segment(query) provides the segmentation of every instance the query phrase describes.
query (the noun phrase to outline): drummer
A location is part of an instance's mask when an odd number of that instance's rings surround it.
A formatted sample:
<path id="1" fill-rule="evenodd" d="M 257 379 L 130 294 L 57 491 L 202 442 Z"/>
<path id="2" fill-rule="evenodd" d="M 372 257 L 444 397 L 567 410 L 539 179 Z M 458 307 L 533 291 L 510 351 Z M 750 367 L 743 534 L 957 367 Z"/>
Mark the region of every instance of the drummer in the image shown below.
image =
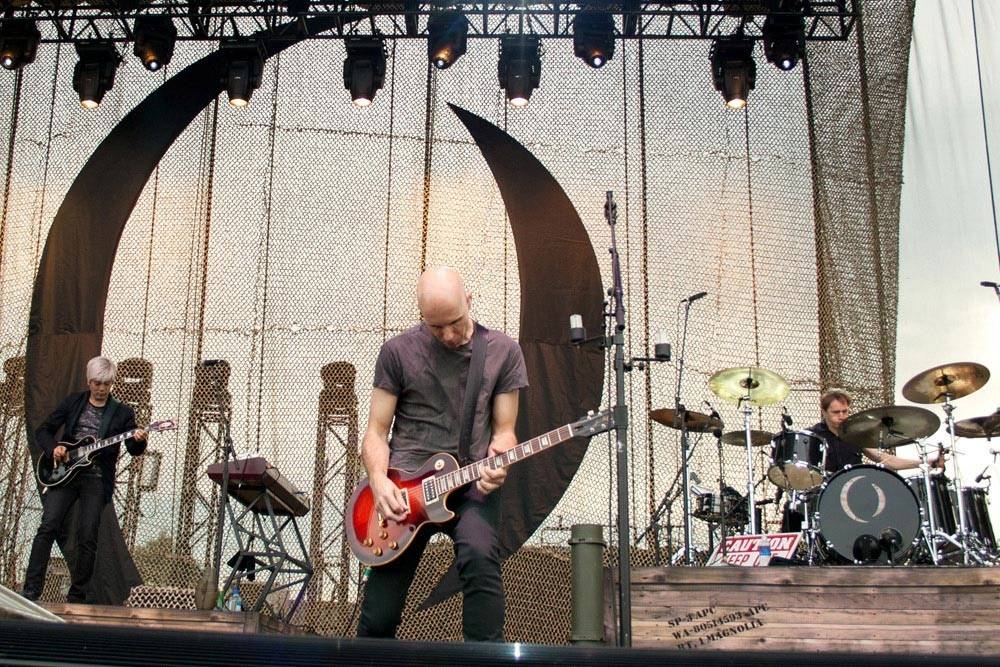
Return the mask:
<path id="1" fill-rule="evenodd" d="M 842 426 L 850 414 L 851 397 L 843 391 L 832 390 L 823 394 L 820 399 L 822 421 L 812 427 L 811 431 L 827 442 L 825 471 L 834 473 L 849 465 L 858 465 L 862 463 L 862 453 L 872 461 L 894 471 L 917 468 L 921 465 L 921 460 L 900 457 L 874 448 L 860 448 L 841 440 Z M 944 468 L 944 457 L 937 454 L 928 455 L 928 463 L 937 468 Z"/>
<path id="2" fill-rule="evenodd" d="M 850 465 L 863 464 L 862 453 L 872 461 L 894 471 L 917 468 L 921 465 L 921 460 L 900 457 L 874 448 L 860 448 L 841 440 L 843 423 L 848 419 L 852 400 L 848 393 L 837 390 L 829 390 L 820 397 L 822 420 L 809 430 L 826 442 L 825 470 L 829 473 L 835 473 Z M 786 504 L 783 511 L 782 524 L 782 531 L 797 531 L 801 529 L 804 517 L 800 512 Z M 944 457 L 937 454 L 928 455 L 928 463 L 937 468 L 944 468 Z"/>

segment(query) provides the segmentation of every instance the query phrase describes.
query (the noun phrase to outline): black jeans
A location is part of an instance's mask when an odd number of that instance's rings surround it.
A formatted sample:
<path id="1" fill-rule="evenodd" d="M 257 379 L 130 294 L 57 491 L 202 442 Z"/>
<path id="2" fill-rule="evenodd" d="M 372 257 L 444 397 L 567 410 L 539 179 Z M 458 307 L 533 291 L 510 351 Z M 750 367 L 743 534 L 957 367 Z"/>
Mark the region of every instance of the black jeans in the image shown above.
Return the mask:
<path id="1" fill-rule="evenodd" d="M 501 565 L 497 532 L 500 511 L 499 492 L 484 497 L 474 486 L 450 496 L 448 506 L 457 514 L 454 519 L 433 531 L 433 526 L 425 526 L 402 555 L 390 563 L 373 569 L 367 582 L 358 627 L 358 637 L 394 637 L 402 616 L 407 594 L 423 552 L 430 538 L 437 532 L 446 532 L 454 542 L 455 560 L 463 589 L 463 636 L 468 641 L 502 641 L 505 603 L 501 577 Z"/>
<path id="2" fill-rule="evenodd" d="M 91 577 L 94 569 L 99 525 L 102 511 L 105 505 L 104 488 L 101 476 L 85 472 L 64 485 L 52 488 L 42 495 L 43 512 L 41 522 L 32 544 L 24 586 L 26 596 L 33 597 L 40 595 L 43 589 L 52 546 L 75 502 L 80 502 L 77 538 L 77 554 L 74 565 L 71 569 L 71 586 L 67 598 L 68 602 L 84 602 Z"/>

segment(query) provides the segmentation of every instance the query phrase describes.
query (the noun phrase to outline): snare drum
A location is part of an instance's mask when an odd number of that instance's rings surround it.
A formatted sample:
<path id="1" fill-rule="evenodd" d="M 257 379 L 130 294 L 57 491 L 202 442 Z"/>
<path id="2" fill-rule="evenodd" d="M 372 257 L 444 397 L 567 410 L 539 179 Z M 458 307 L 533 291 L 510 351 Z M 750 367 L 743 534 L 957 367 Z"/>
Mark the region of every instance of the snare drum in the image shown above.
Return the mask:
<path id="1" fill-rule="evenodd" d="M 880 551 L 879 541 L 885 533 L 898 536 L 899 546 L 892 555 L 895 562 L 904 559 L 915 546 L 919 535 L 921 520 L 921 511 L 916 497 L 904 479 L 894 472 L 874 465 L 859 465 L 847 467 L 829 478 L 821 487 L 816 522 L 820 537 L 820 546 L 831 560 L 841 559 L 857 563 L 863 562 L 865 551 L 874 548 L 876 555 Z M 877 559 L 886 562 L 884 554 Z"/>
<path id="2" fill-rule="evenodd" d="M 727 486 L 723 490 L 723 495 L 721 499 L 718 493 L 711 492 L 699 493 L 694 498 L 696 504 L 691 514 L 696 518 L 715 524 L 724 523 L 728 526 L 742 526 L 748 522 L 745 497 L 734 488 Z"/>
<path id="3" fill-rule="evenodd" d="M 771 441 L 771 465 L 768 471 L 768 479 L 777 486 L 789 490 L 811 490 L 821 485 L 824 481 L 827 450 L 825 441 L 810 431 L 786 431 L 779 434 Z"/>

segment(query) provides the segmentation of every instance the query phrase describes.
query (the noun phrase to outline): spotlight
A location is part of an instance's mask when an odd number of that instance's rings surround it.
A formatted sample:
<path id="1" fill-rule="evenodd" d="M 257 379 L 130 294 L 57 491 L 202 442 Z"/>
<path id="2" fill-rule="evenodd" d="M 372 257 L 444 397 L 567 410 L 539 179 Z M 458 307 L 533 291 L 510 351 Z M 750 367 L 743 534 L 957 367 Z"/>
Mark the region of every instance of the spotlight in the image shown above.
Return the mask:
<path id="1" fill-rule="evenodd" d="M 506 35 L 500 39 L 500 52 L 498 66 L 498 78 L 501 88 L 505 89 L 507 98 L 512 106 L 521 107 L 527 105 L 533 90 L 539 87 L 541 67 L 541 43 L 537 35 Z"/>
<path id="2" fill-rule="evenodd" d="M 429 60 L 439 69 L 445 69 L 451 66 L 460 57 L 466 53 L 468 24 L 463 14 L 458 11 L 446 11 L 430 14 L 427 27 L 428 32 L 427 51 Z"/>
<path id="3" fill-rule="evenodd" d="M 16 70 L 34 61 L 41 35 L 33 21 L 25 19 L 5 19 L 0 22 L 0 65 L 9 70 Z"/>
<path id="4" fill-rule="evenodd" d="M 177 35 L 177 30 L 169 16 L 161 15 L 137 16 L 134 26 L 134 53 L 148 70 L 155 71 L 169 64 L 172 57 Z"/>
<path id="5" fill-rule="evenodd" d="M 739 35 L 717 38 L 713 43 L 710 55 L 714 86 L 723 96 L 728 107 L 732 109 L 741 109 L 745 107 L 750 90 L 754 88 L 756 76 L 756 65 L 753 57 L 754 41 Z"/>
<path id="6" fill-rule="evenodd" d="M 590 66 L 596 68 L 600 68 L 613 57 L 615 46 L 614 24 L 612 16 L 608 12 L 590 11 L 580 11 L 574 21 L 573 31 L 574 55 L 580 58 Z"/>
<path id="7" fill-rule="evenodd" d="M 386 56 L 383 39 L 379 37 L 347 37 L 345 40 L 346 56 L 343 69 L 344 86 L 350 92 L 353 103 L 360 107 L 369 106 L 376 93 L 383 85 L 386 71 Z"/>
<path id="8" fill-rule="evenodd" d="M 804 29 L 804 17 L 800 14 L 769 14 L 765 19 L 762 30 L 764 51 L 767 61 L 784 71 L 793 70 L 804 51 L 805 42 Z"/>
<path id="9" fill-rule="evenodd" d="M 90 40 L 77 42 L 75 46 L 79 59 L 74 68 L 73 79 L 73 88 L 79 95 L 81 106 L 88 109 L 97 108 L 108 91 L 113 87 L 115 74 L 121 59 L 112 41 L 108 40 Z"/>
<path id="10" fill-rule="evenodd" d="M 220 50 L 224 55 L 224 63 L 221 75 L 221 83 L 226 89 L 230 105 L 234 107 L 245 107 L 249 102 L 254 90 L 260 87 L 262 80 L 264 57 L 264 52 L 261 43 L 255 40 L 227 39 L 220 42 Z"/>

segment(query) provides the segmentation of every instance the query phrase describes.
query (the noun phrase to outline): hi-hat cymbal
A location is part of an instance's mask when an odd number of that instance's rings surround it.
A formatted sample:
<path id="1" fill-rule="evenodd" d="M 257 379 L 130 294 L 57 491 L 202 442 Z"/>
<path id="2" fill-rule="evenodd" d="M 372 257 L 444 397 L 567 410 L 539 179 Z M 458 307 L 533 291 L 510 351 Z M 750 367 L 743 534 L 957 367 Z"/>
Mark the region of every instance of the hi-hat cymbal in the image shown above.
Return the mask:
<path id="1" fill-rule="evenodd" d="M 960 437 L 969 438 L 989 438 L 1000 437 L 1000 408 L 994 414 L 990 415 L 962 420 L 955 423 L 955 435 Z"/>
<path id="2" fill-rule="evenodd" d="M 751 445 L 755 447 L 760 447 L 768 445 L 774 437 L 774 434 L 766 431 L 751 430 Z M 746 435 L 745 431 L 732 431 L 724 434 L 721 438 L 722 443 L 739 446 L 746 446 Z"/>
<path id="3" fill-rule="evenodd" d="M 755 406 L 765 406 L 780 403 L 789 394 L 790 388 L 786 380 L 776 373 L 760 367 L 737 367 L 723 370 L 716 373 L 709 379 L 708 384 L 711 391 L 720 398 L 738 404 L 741 398 L 749 397 L 748 403 Z"/>
<path id="4" fill-rule="evenodd" d="M 695 432 L 709 432 L 717 429 L 721 429 L 723 425 L 721 420 L 702 413 L 691 411 L 686 411 L 686 426 L 688 431 Z M 681 429 L 682 423 L 678 416 L 678 411 L 674 409 L 664 408 L 649 411 L 649 415 L 651 419 L 659 423 L 672 428 Z"/>
<path id="5" fill-rule="evenodd" d="M 876 448 L 880 446 L 885 449 L 893 448 L 911 443 L 918 439 L 927 437 L 935 433 L 940 426 L 940 419 L 931 411 L 915 406 L 883 406 L 858 413 L 848 418 L 841 427 L 841 439 L 860 448 Z"/>
<path id="6" fill-rule="evenodd" d="M 956 362 L 935 367 L 924 371 L 911 378 L 903 387 L 902 394 L 906 399 L 915 403 L 927 404 L 942 403 L 948 398 L 953 400 L 973 393 L 986 384 L 990 376 L 990 371 L 983 365 L 972 362 Z"/>

